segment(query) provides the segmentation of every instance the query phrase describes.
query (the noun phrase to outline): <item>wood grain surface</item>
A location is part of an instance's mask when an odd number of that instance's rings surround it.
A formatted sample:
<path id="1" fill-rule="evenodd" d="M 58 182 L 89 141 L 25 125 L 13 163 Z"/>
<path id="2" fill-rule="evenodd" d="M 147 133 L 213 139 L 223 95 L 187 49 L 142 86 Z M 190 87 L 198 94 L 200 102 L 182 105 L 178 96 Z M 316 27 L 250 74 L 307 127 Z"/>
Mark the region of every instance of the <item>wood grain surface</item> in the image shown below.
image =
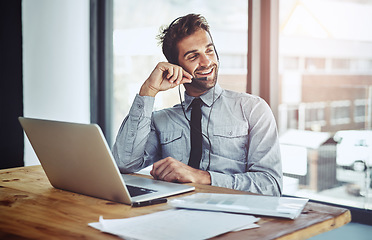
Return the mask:
<path id="1" fill-rule="evenodd" d="M 92 222 L 97 222 L 100 215 L 106 219 L 127 218 L 169 209 L 171 208 L 167 203 L 137 208 L 132 208 L 131 206 L 82 195 L 53 188 L 50 184 L 41 166 L 32 166 L 0 170 L 0 239 L 119 239 L 118 237 L 101 232 L 86 225 Z M 278 218 L 262 217 L 259 222 L 260 228 L 224 234 L 214 239 L 305 239 L 342 226 L 351 220 L 350 212 L 346 209 L 309 202 L 300 216 L 294 220 L 290 220 Z M 191 184 L 197 188 L 194 192 L 182 194 L 182 196 L 190 195 L 196 192 L 201 192 L 235 194 L 248 194 L 250 193 L 235 190 L 205 185 Z M 167 199 L 179 197 L 174 196 Z"/>

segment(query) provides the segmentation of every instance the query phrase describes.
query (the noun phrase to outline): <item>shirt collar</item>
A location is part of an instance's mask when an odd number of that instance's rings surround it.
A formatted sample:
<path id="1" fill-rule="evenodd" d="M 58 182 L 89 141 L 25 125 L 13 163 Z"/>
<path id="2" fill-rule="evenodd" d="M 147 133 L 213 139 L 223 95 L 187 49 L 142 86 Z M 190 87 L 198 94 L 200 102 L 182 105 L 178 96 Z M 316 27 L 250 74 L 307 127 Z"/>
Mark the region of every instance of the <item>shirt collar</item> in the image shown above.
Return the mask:
<path id="1" fill-rule="evenodd" d="M 223 90 L 217 82 L 215 86 L 202 95 L 200 97 L 204 104 L 208 106 L 210 108 L 213 103 L 213 102 L 217 100 L 221 94 L 222 94 Z M 184 100 L 185 105 L 185 109 L 189 109 L 190 106 L 192 102 L 195 97 L 193 97 L 189 96 L 185 91 L 184 98 L 185 96 L 185 102 Z"/>

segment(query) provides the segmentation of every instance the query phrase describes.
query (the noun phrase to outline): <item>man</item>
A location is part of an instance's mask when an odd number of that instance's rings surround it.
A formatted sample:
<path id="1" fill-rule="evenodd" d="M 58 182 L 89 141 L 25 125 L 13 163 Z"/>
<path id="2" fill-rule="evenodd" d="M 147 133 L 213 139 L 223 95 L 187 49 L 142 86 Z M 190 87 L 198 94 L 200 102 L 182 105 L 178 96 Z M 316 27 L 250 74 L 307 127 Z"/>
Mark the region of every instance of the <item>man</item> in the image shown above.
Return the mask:
<path id="1" fill-rule="evenodd" d="M 159 62 L 142 86 L 134 101 L 129 113 L 119 130 L 113 149 L 113 153 L 121 172 L 125 173 L 137 171 L 152 164 L 151 175 L 156 179 L 172 182 L 208 184 L 268 195 L 280 196 L 282 192 L 282 175 L 280 155 L 277 131 L 273 115 L 269 107 L 261 98 L 245 93 L 240 93 L 224 90 L 217 83 L 219 59 L 205 18 L 199 15 L 189 14 L 176 20 L 160 34 L 163 52 L 169 62 Z M 155 97 L 158 92 L 173 88 L 184 83 L 185 91 L 185 101 L 171 108 L 152 112 Z M 195 98 L 197 103 L 193 104 Z"/>

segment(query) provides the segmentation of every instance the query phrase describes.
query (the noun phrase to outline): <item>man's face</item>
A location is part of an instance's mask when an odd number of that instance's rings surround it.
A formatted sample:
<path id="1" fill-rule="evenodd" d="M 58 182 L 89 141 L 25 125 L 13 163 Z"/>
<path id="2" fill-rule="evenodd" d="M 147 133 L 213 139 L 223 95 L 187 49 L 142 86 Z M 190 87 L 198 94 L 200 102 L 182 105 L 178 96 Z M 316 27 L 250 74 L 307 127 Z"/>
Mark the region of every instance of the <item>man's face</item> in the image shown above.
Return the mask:
<path id="1" fill-rule="evenodd" d="M 177 45 L 179 54 L 178 59 L 179 65 L 185 70 L 191 74 L 196 78 L 207 77 L 207 80 L 195 80 L 190 84 L 185 84 L 186 92 L 191 96 L 199 96 L 208 90 L 215 86 L 217 80 L 218 70 L 218 65 L 219 65 L 213 42 L 208 33 L 204 30 L 200 29 L 193 34 L 179 41 Z"/>

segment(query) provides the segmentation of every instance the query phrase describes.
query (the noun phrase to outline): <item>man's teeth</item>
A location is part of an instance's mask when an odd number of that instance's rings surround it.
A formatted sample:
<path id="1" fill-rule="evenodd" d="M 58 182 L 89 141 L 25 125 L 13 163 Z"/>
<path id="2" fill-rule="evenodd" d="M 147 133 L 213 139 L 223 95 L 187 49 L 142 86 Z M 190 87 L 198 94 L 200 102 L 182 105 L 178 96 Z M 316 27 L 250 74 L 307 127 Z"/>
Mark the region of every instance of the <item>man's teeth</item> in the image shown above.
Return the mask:
<path id="1" fill-rule="evenodd" d="M 211 73 L 213 69 L 208 70 L 210 71 L 204 72 L 199 73 L 205 75 Z"/>

